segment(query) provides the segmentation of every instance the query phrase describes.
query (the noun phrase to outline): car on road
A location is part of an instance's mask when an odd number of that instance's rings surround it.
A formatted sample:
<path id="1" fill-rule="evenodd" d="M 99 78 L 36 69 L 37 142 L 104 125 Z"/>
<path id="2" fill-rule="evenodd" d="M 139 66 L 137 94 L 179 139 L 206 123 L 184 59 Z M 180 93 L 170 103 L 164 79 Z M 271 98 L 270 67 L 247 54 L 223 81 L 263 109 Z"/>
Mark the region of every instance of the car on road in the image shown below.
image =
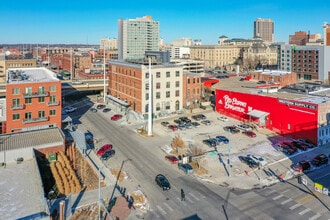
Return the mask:
<path id="1" fill-rule="evenodd" d="M 201 123 L 205 125 L 211 125 L 211 121 L 209 120 L 202 120 Z"/>
<path id="2" fill-rule="evenodd" d="M 161 121 L 161 125 L 167 127 L 171 124 L 167 121 L 163 121 L 162 123 Z"/>
<path id="3" fill-rule="evenodd" d="M 309 162 L 305 160 L 303 160 L 297 163 L 292 165 L 291 168 L 296 171 L 301 172 L 307 171 L 311 169 L 311 166 Z"/>
<path id="4" fill-rule="evenodd" d="M 252 131 L 244 131 L 241 133 L 247 136 L 252 138 L 256 137 L 256 134 Z"/>
<path id="5" fill-rule="evenodd" d="M 268 163 L 267 162 L 262 156 L 249 154 L 246 156 L 250 158 L 253 160 L 257 163 L 262 166 L 264 166 Z"/>
<path id="6" fill-rule="evenodd" d="M 216 136 L 215 139 L 216 139 L 218 143 L 223 143 L 228 144 L 229 143 L 229 139 L 224 136 Z"/>
<path id="7" fill-rule="evenodd" d="M 70 113 L 75 111 L 76 110 L 78 109 L 74 107 L 66 107 L 62 110 L 66 113 Z"/>
<path id="8" fill-rule="evenodd" d="M 115 154 L 115 150 L 111 149 L 112 150 L 107 150 L 101 157 L 102 160 L 106 160 L 114 156 Z"/>
<path id="9" fill-rule="evenodd" d="M 216 118 L 221 121 L 226 122 L 228 121 L 228 118 L 224 116 L 220 116 Z"/>
<path id="10" fill-rule="evenodd" d="M 208 138 L 210 139 L 206 139 L 202 141 L 202 142 L 210 147 L 215 147 L 217 144 L 217 140 L 214 138 Z"/>
<path id="11" fill-rule="evenodd" d="M 240 133 L 240 130 L 238 129 L 234 126 L 226 126 L 222 128 L 226 131 L 227 131 L 232 134 L 236 134 Z"/>
<path id="12" fill-rule="evenodd" d="M 235 126 L 235 127 L 241 130 L 246 131 L 251 131 L 252 129 L 252 127 L 247 124 L 238 124 L 236 125 Z"/>
<path id="13" fill-rule="evenodd" d="M 185 163 L 178 163 L 178 168 L 184 172 L 186 174 L 192 174 L 194 171 L 191 165 L 187 163 L 183 164 Z"/>
<path id="14" fill-rule="evenodd" d="M 200 123 L 196 122 L 193 122 L 191 123 L 193 127 L 200 127 Z"/>
<path id="15" fill-rule="evenodd" d="M 311 163 L 316 166 L 320 166 L 324 164 L 327 164 L 328 162 L 328 157 L 324 154 L 320 154 L 316 156 L 312 159 Z"/>
<path id="16" fill-rule="evenodd" d="M 159 186 L 164 190 L 169 190 L 171 188 L 170 183 L 166 177 L 162 174 L 158 174 L 157 176 L 156 174 L 155 180 L 158 186 Z"/>
<path id="17" fill-rule="evenodd" d="M 106 144 L 104 145 L 98 150 L 96 154 L 99 156 L 101 156 L 107 151 L 112 149 L 112 145 L 110 144 Z"/>
<path id="18" fill-rule="evenodd" d="M 165 158 L 167 160 L 174 164 L 175 164 L 179 162 L 179 159 L 174 155 L 166 155 Z"/>
<path id="19" fill-rule="evenodd" d="M 90 111 L 94 113 L 98 112 L 97 111 L 97 109 L 95 108 L 90 108 Z"/>
<path id="20" fill-rule="evenodd" d="M 168 125 L 168 128 L 173 131 L 177 131 L 178 130 L 178 126 L 174 125 Z"/>
<path id="21" fill-rule="evenodd" d="M 100 110 L 101 109 L 103 109 L 107 106 L 103 104 L 99 104 L 95 107 Z"/>
<path id="22" fill-rule="evenodd" d="M 291 144 L 297 148 L 301 150 L 305 151 L 310 147 L 306 144 L 301 142 L 296 141 L 292 141 Z"/>
<path id="23" fill-rule="evenodd" d="M 111 109 L 109 108 L 105 108 L 101 111 L 105 113 L 111 111 Z"/>
<path id="24" fill-rule="evenodd" d="M 122 118 L 123 116 L 120 114 L 116 114 L 114 115 L 110 118 L 112 121 L 116 121 Z"/>

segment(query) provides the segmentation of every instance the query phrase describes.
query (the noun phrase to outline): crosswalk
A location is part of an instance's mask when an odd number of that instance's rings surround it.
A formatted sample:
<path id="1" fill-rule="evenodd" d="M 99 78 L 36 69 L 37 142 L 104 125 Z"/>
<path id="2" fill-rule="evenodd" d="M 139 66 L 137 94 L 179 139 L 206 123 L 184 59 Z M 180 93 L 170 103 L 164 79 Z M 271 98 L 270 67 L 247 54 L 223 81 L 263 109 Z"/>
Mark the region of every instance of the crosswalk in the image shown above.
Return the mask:
<path id="1" fill-rule="evenodd" d="M 314 220 L 316 220 L 323 216 L 319 213 L 314 213 L 311 209 L 306 207 L 302 204 L 289 197 L 290 196 L 287 192 L 289 191 L 284 192 L 284 191 L 280 193 L 275 190 L 269 188 L 265 188 L 257 191 L 258 193 L 259 194 L 264 196 L 270 198 L 277 203 L 278 203 L 284 207 L 282 208 L 287 208 L 293 212 L 294 212 L 303 217 L 303 219 Z"/>

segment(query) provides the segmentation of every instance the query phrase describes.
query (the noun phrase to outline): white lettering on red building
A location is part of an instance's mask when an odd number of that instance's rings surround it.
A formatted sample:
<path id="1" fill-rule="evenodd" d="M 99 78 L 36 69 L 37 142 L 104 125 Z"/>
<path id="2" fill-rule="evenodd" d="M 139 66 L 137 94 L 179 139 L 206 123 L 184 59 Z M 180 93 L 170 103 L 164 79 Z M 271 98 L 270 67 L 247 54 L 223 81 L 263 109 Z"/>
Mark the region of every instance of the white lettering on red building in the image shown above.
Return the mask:
<path id="1" fill-rule="evenodd" d="M 227 95 L 225 95 L 224 97 L 223 95 L 224 103 L 224 108 L 239 112 L 245 112 L 245 109 L 247 105 L 247 103 L 239 100 L 236 98 L 231 98 Z M 219 104 L 222 104 L 221 100 L 219 100 Z"/>

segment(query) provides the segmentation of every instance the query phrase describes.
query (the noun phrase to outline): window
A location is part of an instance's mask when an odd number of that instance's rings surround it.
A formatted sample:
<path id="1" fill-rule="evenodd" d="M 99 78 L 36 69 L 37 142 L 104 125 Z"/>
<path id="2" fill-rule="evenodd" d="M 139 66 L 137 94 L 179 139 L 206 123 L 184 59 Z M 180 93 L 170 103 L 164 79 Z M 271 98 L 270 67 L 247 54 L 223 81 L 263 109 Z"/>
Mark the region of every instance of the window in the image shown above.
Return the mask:
<path id="1" fill-rule="evenodd" d="M 13 94 L 20 94 L 20 88 L 13 88 L 12 93 Z"/>
<path id="2" fill-rule="evenodd" d="M 48 102 L 52 103 L 55 103 L 56 101 L 56 96 L 55 95 L 51 95 L 50 97 L 50 101 Z"/>
<path id="3" fill-rule="evenodd" d="M 166 91 L 166 98 L 169 98 L 170 96 L 170 91 Z"/>
<path id="4" fill-rule="evenodd" d="M 39 86 L 38 90 L 38 94 L 44 94 L 45 92 L 45 87 L 43 86 Z"/>
<path id="5" fill-rule="evenodd" d="M 180 81 L 177 81 L 175 82 L 176 86 L 174 87 L 180 87 Z"/>
<path id="6" fill-rule="evenodd" d="M 50 92 L 56 92 L 56 86 L 55 85 L 51 85 L 50 88 Z"/>
<path id="7" fill-rule="evenodd" d="M 17 98 L 12 100 L 12 105 L 16 107 L 20 105 L 20 99 Z"/>
<path id="8" fill-rule="evenodd" d="M 170 72 L 166 72 L 166 77 L 169 78 L 170 76 Z"/>
<path id="9" fill-rule="evenodd" d="M 147 73 L 149 72 L 145 73 L 145 78 L 147 78 L 148 80 L 149 76 L 149 73 Z"/>
<path id="10" fill-rule="evenodd" d="M 45 111 L 41 110 L 43 111 L 38 111 L 38 118 L 44 118 L 45 116 Z"/>
<path id="11" fill-rule="evenodd" d="M 156 99 L 160 99 L 160 92 L 156 92 Z"/>
<path id="12" fill-rule="evenodd" d="M 148 100 L 149 98 L 149 93 L 146 93 L 145 96 L 145 100 Z"/>
<path id="13" fill-rule="evenodd" d="M 38 102 L 45 102 L 45 97 L 38 97 Z"/>
<path id="14" fill-rule="evenodd" d="M 26 87 L 25 89 L 25 93 L 28 94 L 32 95 L 32 87 Z"/>
<path id="15" fill-rule="evenodd" d="M 56 110 L 55 109 L 51 109 L 49 113 L 49 115 L 52 115 L 50 116 L 55 115 L 56 115 Z"/>
<path id="16" fill-rule="evenodd" d="M 166 82 L 166 88 L 170 88 L 170 82 Z"/>
<path id="17" fill-rule="evenodd" d="M 25 98 L 25 104 L 31 104 L 32 102 L 32 98 Z"/>
<path id="18" fill-rule="evenodd" d="M 161 88 L 161 84 L 162 83 L 158 82 L 156 84 L 156 89 L 160 89 Z"/>
<path id="19" fill-rule="evenodd" d="M 180 91 L 178 90 L 175 91 L 175 96 L 178 97 L 180 96 Z"/>
<path id="20" fill-rule="evenodd" d="M 32 112 L 26 112 L 25 115 L 25 119 L 32 119 Z"/>
<path id="21" fill-rule="evenodd" d="M 148 90 L 149 90 L 149 83 L 146 83 L 145 85 L 145 89 Z"/>
<path id="22" fill-rule="evenodd" d="M 161 77 L 161 73 L 160 72 L 156 72 L 156 78 L 160 78 Z"/>
<path id="23" fill-rule="evenodd" d="M 160 109 L 160 104 L 158 102 L 156 105 L 156 111 L 159 111 Z"/>
<path id="24" fill-rule="evenodd" d="M 11 116 L 13 116 L 12 119 L 15 120 L 19 120 L 20 118 L 20 114 L 18 113 L 16 113 Z"/>
<path id="25" fill-rule="evenodd" d="M 187 83 L 190 84 L 190 78 L 188 78 Z"/>
<path id="26" fill-rule="evenodd" d="M 175 72 L 176 77 L 179 77 L 180 76 L 180 72 L 178 71 Z"/>

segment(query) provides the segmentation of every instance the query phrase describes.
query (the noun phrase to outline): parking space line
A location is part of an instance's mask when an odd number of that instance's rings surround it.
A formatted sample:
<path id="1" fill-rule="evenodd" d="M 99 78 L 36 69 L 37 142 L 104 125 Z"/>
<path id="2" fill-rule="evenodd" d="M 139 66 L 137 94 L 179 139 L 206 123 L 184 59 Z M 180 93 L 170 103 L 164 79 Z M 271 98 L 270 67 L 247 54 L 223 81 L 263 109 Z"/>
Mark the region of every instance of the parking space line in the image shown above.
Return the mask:
<path id="1" fill-rule="evenodd" d="M 160 212 L 164 215 L 166 215 L 168 213 L 158 205 L 156 206 Z"/>
<path id="2" fill-rule="evenodd" d="M 317 214 L 313 216 L 310 218 L 308 219 L 311 220 L 315 220 L 321 216 L 321 215 L 322 214 L 318 213 Z"/>
<path id="3" fill-rule="evenodd" d="M 178 201 L 182 202 L 181 201 L 181 198 L 177 197 L 176 197 Z M 184 202 L 180 203 L 185 206 L 186 206 L 188 205 Z"/>
<path id="4" fill-rule="evenodd" d="M 307 208 L 306 209 L 300 212 L 299 215 L 303 215 L 311 210 L 312 209 Z"/>
<path id="5" fill-rule="evenodd" d="M 284 196 L 284 195 L 281 194 L 273 198 L 273 200 L 276 200 Z"/>
<path id="6" fill-rule="evenodd" d="M 286 200 L 281 203 L 281 205 L 283 205 L 293 200 L 290 198 Z"/>
<path id="7" fill-rule="evenodd" d="M 198 197 L 191 193 L 189 193 L 189 195 L 198 201 L 200 200 Z"/>
<path id="8" fill-rule="evenodd" d="M 298 203 L 290 207 L 290 210 L 292 210 L 302 205 L 303 204 Z"/>
<path id="9" fill-rule="evenodd" d="M 195 203 L 188 197 L 186 197 L 186 200 L 190 202 L 191 203 Z"/>
<path id="10" fill-rule="evenodd" d="M 172 212 L 174 210 L 166 203 L 163 204 Z"/>

